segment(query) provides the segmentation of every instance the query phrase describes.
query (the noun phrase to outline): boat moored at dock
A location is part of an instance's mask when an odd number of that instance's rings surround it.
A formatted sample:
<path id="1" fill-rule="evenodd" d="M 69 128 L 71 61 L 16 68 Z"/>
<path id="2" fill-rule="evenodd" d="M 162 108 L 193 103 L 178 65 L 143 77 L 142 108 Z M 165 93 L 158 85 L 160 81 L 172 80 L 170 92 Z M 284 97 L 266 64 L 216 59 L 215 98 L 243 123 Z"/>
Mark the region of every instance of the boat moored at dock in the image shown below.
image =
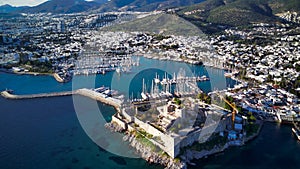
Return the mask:
<path id="1" fill-rule="evenodd" d="M 300 129 L 298 125 L 296 124 L 298 123 L 293 123 L 294 127 L 293 126 L 292 131 L 295 135 L 296 137 L 300 142 Z"/>

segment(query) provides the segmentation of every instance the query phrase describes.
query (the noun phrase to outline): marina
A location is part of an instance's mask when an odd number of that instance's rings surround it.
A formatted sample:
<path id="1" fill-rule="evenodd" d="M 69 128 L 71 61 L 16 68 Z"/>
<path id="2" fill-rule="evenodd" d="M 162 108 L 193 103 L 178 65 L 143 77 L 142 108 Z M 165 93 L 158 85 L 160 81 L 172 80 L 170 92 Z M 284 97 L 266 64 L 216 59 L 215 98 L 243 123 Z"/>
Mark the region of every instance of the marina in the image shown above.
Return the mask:
<path id="1" fill-rule="evenodd" d="M 158 75 L 157 72 L 155 78 L 151 80 L 151 86 L 150 91 L 147 90 L 148 88 L 145 83 L 145 79 L 143 79 L 141 97 L 141 99 L 139 99 L 131 97 L 132 101 L 134 102 L 147 101 L 150 99 L 155 100 L 164 98 L 183 97 L 197 95 L 197 93 L 202 93 L 203 91 L 198 87 L 197 82 L 209 81 L 208 77 L 204 75 L 202 77 L 198 76 L 189 77 L 185 75 L 185 71 L 181 69 L 176 77 L 176 73 L 174 73 L 172 78 L 169 78 L 169 77 L 166 72 L 164 76 L 161 80 Z"/>
<path id="2" fill-rule="evenodd" d="M 100 101 L 105 103 L 104 100 L 108 100 L 104 98 L 106 97 L 106 96 L 102 94 L 105 90 L 106 92 L 108 88 L 106 87 L 98 87 L 100 88 L 95 88 L 91 90 L 91 89 L 86 88 L 86 89 L 80 91 L 83 93 L 87 96 L 88 94 L 88 97 L 94 99 L 92 100 L 96 100 L 93 98 L 98 98 L 99 100 Z M 183 89 L 181 90 L 187 89 L 186 86 L 182 86 L 177 89 L 179 90 Z M 162 85 L 161 83 L 157 83 L 157 85 L 164 86 L 170 85 L 169 84 L 169 83 Z M 101 76 L 100 74 L 99 78 L 103 78 L 110 75 L 111 74 L 106 74 L 105 76 Z M 83 77 L 79 76 L 78 76 L 73 80 L 76 80 L 76 78 L 88 78 L 84 76 Z M 191 80 L 190 82 L 194 82 L 191 84 L 195 84 L 195 80 Z M 145 91 L 145 93 L 151 93 L 151 91 Z M 186 80 L 182 80 L 185 81 L 189 79 L 187 78 L 182 78 Z M 220 76 L 225 74 L 219 73 L 220 75 Z M 158 80 L 163 81 L 164 78 Z M 152 79 L 154 83 L 155 80 L 156 79 Z M 175 83 L 178 85 L 180 85 L 180 83 Z M 176 91 L 176 87 L 175 86 L 174 90 L 175 88 L 175 92 Z M 211 78 L 212 75 L 208 76 Z M 64 85 L 69 85 L 67 84 L 61 84 Z M 106 103 L 108 104 L 110 104 L 111 103 Z M 171 79 L 172 78 L 168 79 L 171 80 Z M 156 80 L 157 82 L 159 81 L 157 80 Z M 110 93 L 108 92 L 107 92 L 108 94 Z M 155 62 L 157 61 L 152 61 Z M 182 83 L 185 84 L 187 83 Z M 99 85 L 101 86 L 100 83 Z M 215 73 L 214 75 L 216 75 Z M 115 106 L 117 106 L 116 104 Z"/>
<path id="3" fill-rule="evenodd" d="M 107 72 L 113 71 L 117 71 L 117 73 L 122 73 L 120 72 L 126 73 L 130 72 L 133 66 L 139 66 L 139 57 L 133 57 L 125 55 L 120 55 L 112 57 L 112 56 L 105 54 L 107 55 L 97 52 L 83 52 L 80 57 L 81 58 L 78 58 L 74 64 L 76 66 L 70 71 L 75 75 L 79 75 L 100 74 L 104 74 Z"/>
<path id="4" fill-rule="evenodd" d="M 256 168 L 267 169 L 300 168 L 300 60 L 299 46 L 300 36 L 300 6 L 292 0 L 284 2 L 280 0 L 254 1 L 229 1 L 201 0 L 195 1 L 173 0 L 131 0 L 130 2 L 118 0 L 52 0 L 45 2 L 31 2 L 6 0 L 11 2 L 0 2 L 1 23 L 0 52 L 0 103 L 1 107 L 0 120 L 0 169 L 54 169 L 98 169 L 102 168 L 117 169 L 141 168 L 146 169 L 233 169 Z"/>

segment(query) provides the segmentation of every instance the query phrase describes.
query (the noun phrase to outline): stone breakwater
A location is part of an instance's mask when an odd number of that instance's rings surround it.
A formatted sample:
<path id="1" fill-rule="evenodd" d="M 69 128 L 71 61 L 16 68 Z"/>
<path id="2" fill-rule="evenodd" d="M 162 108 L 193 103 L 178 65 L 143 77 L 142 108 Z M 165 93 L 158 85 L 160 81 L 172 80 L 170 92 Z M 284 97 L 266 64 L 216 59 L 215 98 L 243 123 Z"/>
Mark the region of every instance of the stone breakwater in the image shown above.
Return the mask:
<path id="1" fill-rule="evenodd" d="M 47 93 L 35 94 L 23 95 L 19 95 L 11 94 L 11 93 L 7 91 L 3 91 L 2 93 L 1 91 L 1 96 L 7 99 L 32 99 L 37 98 L 52 97 L 69 96 L 77 93 L 77 91 L 69 91 L 61 92 Z"/>
<path id="2" fill-rule="evenodd" d="M 108 105 L 112 106 L 118 111 L 120 111 L 120 109 L 122 102 L 121 100 L 111 97 L 109 97 L 101 93 L 99 93 L 91 89 L 88 89 L 84 88 L 82 89 L 77 89 L 79 90 L 61 92 L 47 93 L 34 94 L 22 95 L 15 95 L 8 91 L 2 91 L 0 94 L 3 97 L 7 99 L 33 99 L 37 98 L 56 97 L 64 96 L 79 95 L 84 96 L 101 102 Z"/>
<path id="3" fill-rule="evenodd" d="M 165 169 L 186 169 L 186 164 L 175 159 L 169 157 L 169 156 L 161 154 L 161 153 L 154 152 L 151 148 L 144 145 L 140 142 L 138 141 L 134 135 L 124 131 L 118 124 L 114 123 L 107 123 L 105 126 L 105 127 L 113 132 L 124 132 L 125 134 L 124 138 L 123 136 L 123 141 L 127 141 L 129 142 L 131 147 L 133 147 L 138 155 L 139 155 L 148 162 L 152 164 L 159 164 L 165 167 Z"/>

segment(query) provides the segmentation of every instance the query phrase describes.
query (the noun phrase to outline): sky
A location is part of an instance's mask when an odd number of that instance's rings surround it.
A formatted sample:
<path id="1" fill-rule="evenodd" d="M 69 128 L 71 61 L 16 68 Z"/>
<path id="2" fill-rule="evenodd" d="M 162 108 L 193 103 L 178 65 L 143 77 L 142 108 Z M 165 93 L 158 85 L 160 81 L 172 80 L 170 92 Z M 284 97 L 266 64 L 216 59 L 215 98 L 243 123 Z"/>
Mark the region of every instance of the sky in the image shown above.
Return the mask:
<path id="1" fill-rule="evenodd" d="M 34 6 L 42 3 L 48 0 L 0 0 L 0 5 L 11 4 L 9 5 L 16 6 Z"/>

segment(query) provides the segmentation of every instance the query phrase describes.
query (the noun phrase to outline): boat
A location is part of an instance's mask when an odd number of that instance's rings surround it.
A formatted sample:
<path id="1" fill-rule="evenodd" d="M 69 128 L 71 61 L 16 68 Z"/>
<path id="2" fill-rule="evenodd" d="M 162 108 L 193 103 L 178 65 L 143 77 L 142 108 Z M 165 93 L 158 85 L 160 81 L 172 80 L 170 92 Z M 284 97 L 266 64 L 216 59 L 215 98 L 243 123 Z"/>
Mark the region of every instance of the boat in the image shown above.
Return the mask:
<path id="1" fill-rule="evenodd" d="M 232 77 L 232 73 L 224 73 L 224 76 L 228 78 Z"/>
<path id="2" fill-rule="evenodd" d="M 299 123 L 293 122 L 294 127 L 292 129 L 293 132 L 296 136 L 299 141 L 300 141 L 300 130 Z"/>
<path id="3" fill-rule="evenodd" d="M 210 79 L 205 75 L 202 76 L 197 78 L 197 81 L 209 81 Z"/>
<path id="4" fill-rule="evenodd" d="M 154 81 L 156 84 L 160 83 L 160 80 L 158 75 L 157 74 L 156 72 L 156 76 L 154 80 Z"/>
<path id="5" fill-rule="evenodd" d="M 103 92 L 101 92 L 107 96 L 111 97 L 112 96 L 112 92 L 109 88 Z"/>
<path id="6" fill-rule="evenodd" d="M 121 72 L 121 68 L 118 67 L 116 70 L 116 71 L 119 75 Z"/>
<path id="7" fill-rule="evenodd" d="M 109 90 L 109 88 L 107 87 L 102 86 L 102 87 L 94 89 L 96 92 L 101 93 L 107 90 Z"/>
<path id="8" fill-rule="evenodd" d="M 293 128 L 292 129 L 293 133 L 294 133 L 299 141 L 300 141 L 300 133 L 297 129 Z"/>
<path id="9" fill-rule="evenodd" d="M 143 80 L 143 84 L 142 91 L 141 95 L 143 100 L 149 100 L 149 96 L 147 92 L 146 94 L 146 87 L 144 79 Z"/>
<path id="10" fill-rule="evenodd" d="M 228 72 L 224 73 L 224 76 L 228 78 L 235 76 L 240 73 L 238 72 L 240 71 L 235 71 L 231 72 L 232 73 Z"/>
<path id="11" fill-rule="evenodd" d="M 162 84 L 160 85 L 167 85 L 168 83 L 168 77 L 166 72 L 165 75 L 165 76 L 160 83 Z"/>
<path id="12" fill-rule="evenodd" d="M 53 74 L 54 77 L 58 82 L 63 83 L 69 82 L 72 78 L 72 74 L 67 71 L 65 72 L 58 72 Z"/>

